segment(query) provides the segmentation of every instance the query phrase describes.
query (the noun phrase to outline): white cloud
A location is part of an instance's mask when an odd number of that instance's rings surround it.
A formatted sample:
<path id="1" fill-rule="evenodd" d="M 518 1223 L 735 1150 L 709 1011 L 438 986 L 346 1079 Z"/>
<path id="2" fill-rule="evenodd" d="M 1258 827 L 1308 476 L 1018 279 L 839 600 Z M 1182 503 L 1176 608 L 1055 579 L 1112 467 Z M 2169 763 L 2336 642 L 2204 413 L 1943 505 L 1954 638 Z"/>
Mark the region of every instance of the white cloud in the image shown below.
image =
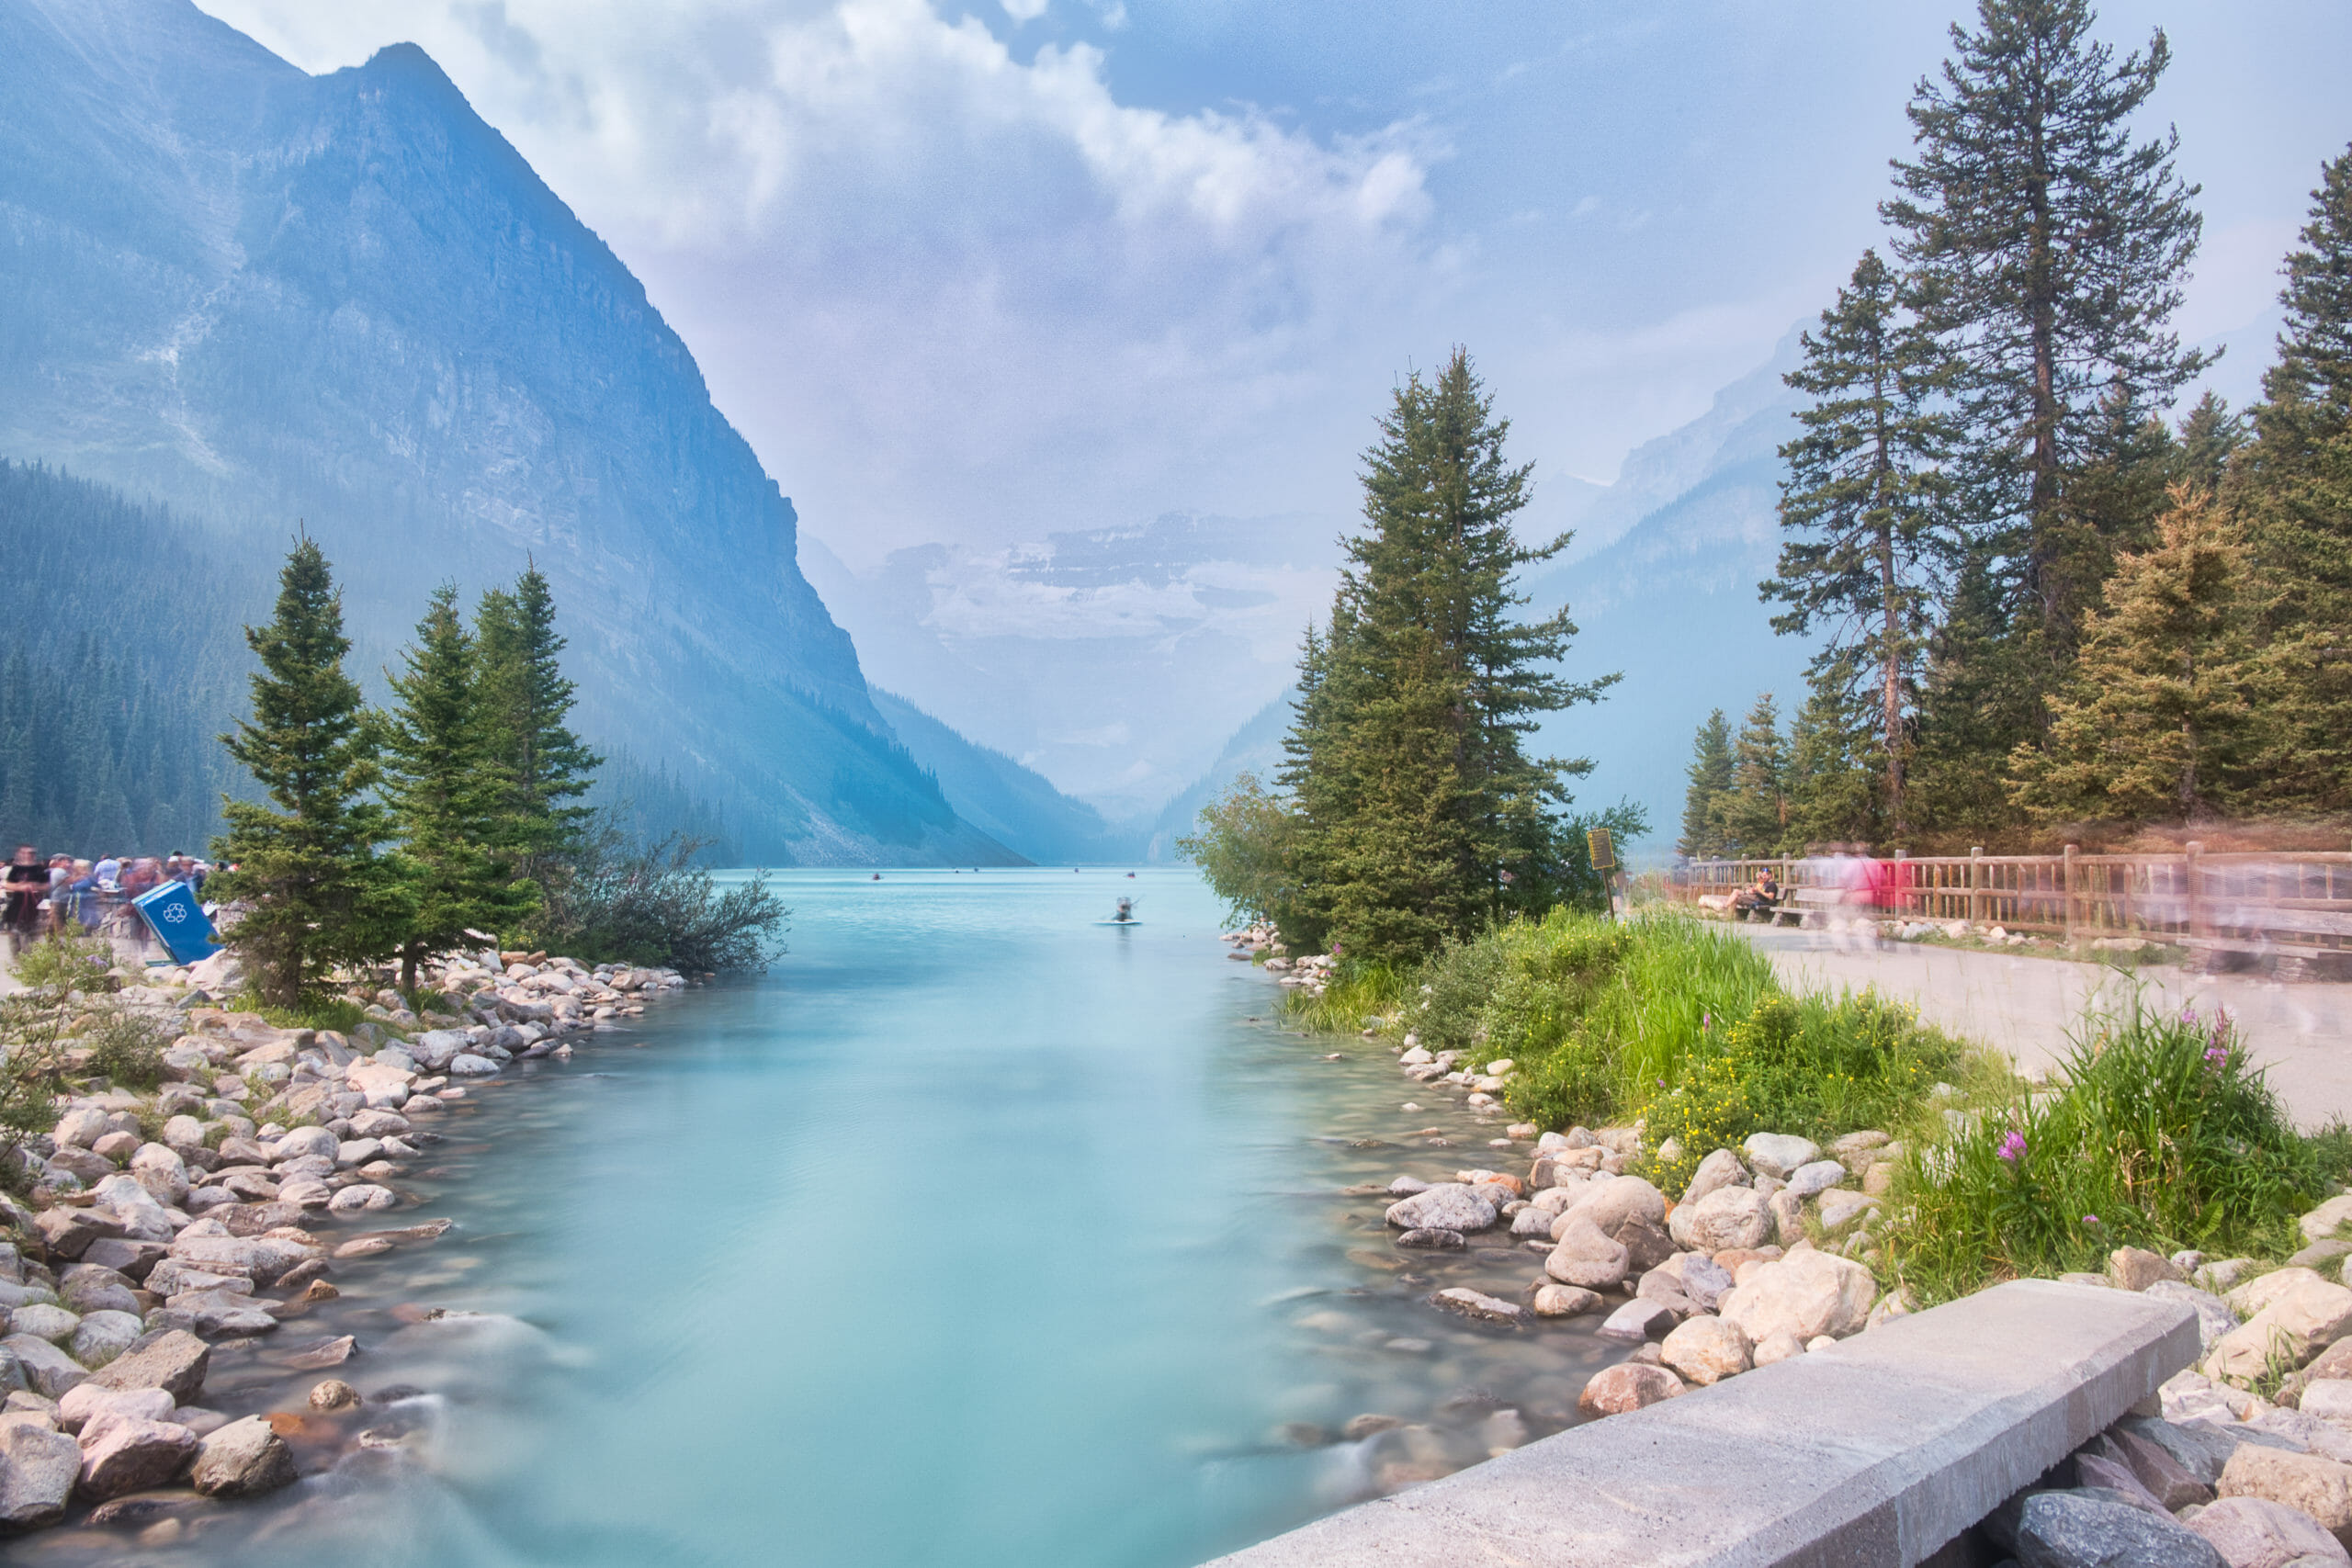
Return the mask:
<path id="1" fill-rule="evenodd" d="M 1353 457 L 1401 346 L 1440 353 L 1442 331 L 1396 342 L 1367 319 L 1411 320 L 1447 289 L 1453 256 L 1435 237 L 1426 175 L 1443 146 L 1410 121 L 1363 136 L 1316 139 L 1244 106 L 1176 113 L 1118 102 L 1096 47 L 1046 44 L 1024 61 L 975 16 L 950 19 L 922 0 L 695 0 L 659 7 L 628 0 L 364 0 L 325 8 L 305 0 L 207 0 L 210 9 L 311 70 L 353 62 L 381 43 L 413 37 L 639 273 L 702 361 L 721 407 L 744 429 L 815 531 L 854 559 L 923 538 L 1012 539 L 1181 506 L 1345 504 Z M 1043 11 L 1042 0 L 1003 0 L 1016 20 Z M 1347 387 L 1344 434 L 1329 405 L 1334 387 Z M 1300 442 L 1320 440 L 1315 470 L 1301 463 Z"/>

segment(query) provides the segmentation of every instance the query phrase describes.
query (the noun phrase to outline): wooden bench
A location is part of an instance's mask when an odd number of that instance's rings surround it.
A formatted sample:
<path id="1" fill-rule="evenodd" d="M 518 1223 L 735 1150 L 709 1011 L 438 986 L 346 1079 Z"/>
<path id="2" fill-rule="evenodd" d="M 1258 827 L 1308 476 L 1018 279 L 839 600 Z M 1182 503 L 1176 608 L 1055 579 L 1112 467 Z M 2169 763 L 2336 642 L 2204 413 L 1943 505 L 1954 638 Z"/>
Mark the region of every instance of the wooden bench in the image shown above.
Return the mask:
<path id="1" fill-rule="evenodd" d="M 2196 967 L 2208 973 L 2259 967 L 2267 957 L 2274 978 L 2284 981 L 2352 977 L 2352 912 L 2276 903 L 2246 906 L 2213 905 L 2199 909 L 2199 924 L 2211 934 L 2194 934 L 2177 939 L 2196 955 Z M 2311 939 L 2337 938 L 2335 944 Z"/>

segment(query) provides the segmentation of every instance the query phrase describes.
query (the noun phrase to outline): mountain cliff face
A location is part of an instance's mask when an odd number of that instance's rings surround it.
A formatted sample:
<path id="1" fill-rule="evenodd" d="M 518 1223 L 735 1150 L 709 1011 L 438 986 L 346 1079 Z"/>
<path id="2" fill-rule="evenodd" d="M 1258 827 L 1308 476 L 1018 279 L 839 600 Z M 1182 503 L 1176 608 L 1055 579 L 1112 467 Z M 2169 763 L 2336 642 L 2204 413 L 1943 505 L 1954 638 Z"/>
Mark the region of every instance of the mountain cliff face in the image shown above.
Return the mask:
<path id="1" fill-rule="evenodd" d="M 794 509 L 711 400 L 692 356 L 626 268 L 413 46 L 388 48 L 359 68 L 312 78 L 180 0 L 0 0 L 0 456 L 49 462 L 167 502 L 222 556 L 272 570 L 298 525 L 322 541 L 339 573 L 363 671 L 388 662 L 440 580 L 478 591 L 536 561 L 554 582 L 586 735 L 670 768 L 686 787 L 721 806 L 753 858 L 797 862 L 1004 861 L 1010 852 L 957 818 L 871 703 L 854 647 L 798 570 Z"/>

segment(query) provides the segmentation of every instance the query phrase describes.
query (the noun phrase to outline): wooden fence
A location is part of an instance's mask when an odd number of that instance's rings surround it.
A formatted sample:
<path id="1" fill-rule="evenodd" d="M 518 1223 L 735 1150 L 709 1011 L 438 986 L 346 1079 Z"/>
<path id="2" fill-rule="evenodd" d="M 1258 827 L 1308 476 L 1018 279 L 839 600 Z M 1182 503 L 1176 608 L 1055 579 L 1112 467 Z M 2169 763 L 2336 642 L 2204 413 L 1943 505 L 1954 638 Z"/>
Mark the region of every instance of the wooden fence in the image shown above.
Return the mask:
<path id="1" fill-rule="evenodd" d="M 2083 854 L 2069 845 L 2063 854 L 1914 857 L 1871 860 L 1816 856 L 1685 863 L 1666 873 L 1668 897 L 1682 902 L 1733 892 L 1768 868 L 1787 889 L 1817 888 L 1843 891 L 1846 904 L 1884 916 L 1990 926 L 2086 941 L 2106 936 L 2136 936 L 2206 948 L 2316 954 L 2352 952 L 2352 852 L 2207 852 L 2192 840 L 2180 854 Z"/>

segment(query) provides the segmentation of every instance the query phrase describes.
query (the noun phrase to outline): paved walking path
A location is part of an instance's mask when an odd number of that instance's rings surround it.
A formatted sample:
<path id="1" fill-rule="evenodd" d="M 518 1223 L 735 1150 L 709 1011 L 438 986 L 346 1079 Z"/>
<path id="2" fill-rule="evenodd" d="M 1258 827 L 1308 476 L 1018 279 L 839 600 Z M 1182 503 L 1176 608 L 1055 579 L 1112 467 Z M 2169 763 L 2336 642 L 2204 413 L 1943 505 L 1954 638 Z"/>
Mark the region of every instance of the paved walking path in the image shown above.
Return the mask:
<path id="1" fill-rule="evenodd" d="M 2310 1130 L 2338 1117 L 2352 1122 L 2352 985 L 2335 983 L 2284 984 L 2250 976 L 2198 975 L 2171 966 L 2143 968 L 2132 977 L 2100 964 L 1892 942 L 1871 949 L 1820 932 L 1741 924 L 1733 928 L 1769 952 L 1785 985 L 1855 991 L 1867 987 L 1914 1002 L 1927 1021 L 2007 1052 L 2023 1066 L 2053 1066 L 2064 1057 L 2088 1008 L 2124 1001 L 2136 983 L 2148 1005 L 2172 1010 L 2193 1005 L 2201 1015 L 2222 1006 L 2241 1023 L 2251 1049 L 2298 1123 Z"/>

